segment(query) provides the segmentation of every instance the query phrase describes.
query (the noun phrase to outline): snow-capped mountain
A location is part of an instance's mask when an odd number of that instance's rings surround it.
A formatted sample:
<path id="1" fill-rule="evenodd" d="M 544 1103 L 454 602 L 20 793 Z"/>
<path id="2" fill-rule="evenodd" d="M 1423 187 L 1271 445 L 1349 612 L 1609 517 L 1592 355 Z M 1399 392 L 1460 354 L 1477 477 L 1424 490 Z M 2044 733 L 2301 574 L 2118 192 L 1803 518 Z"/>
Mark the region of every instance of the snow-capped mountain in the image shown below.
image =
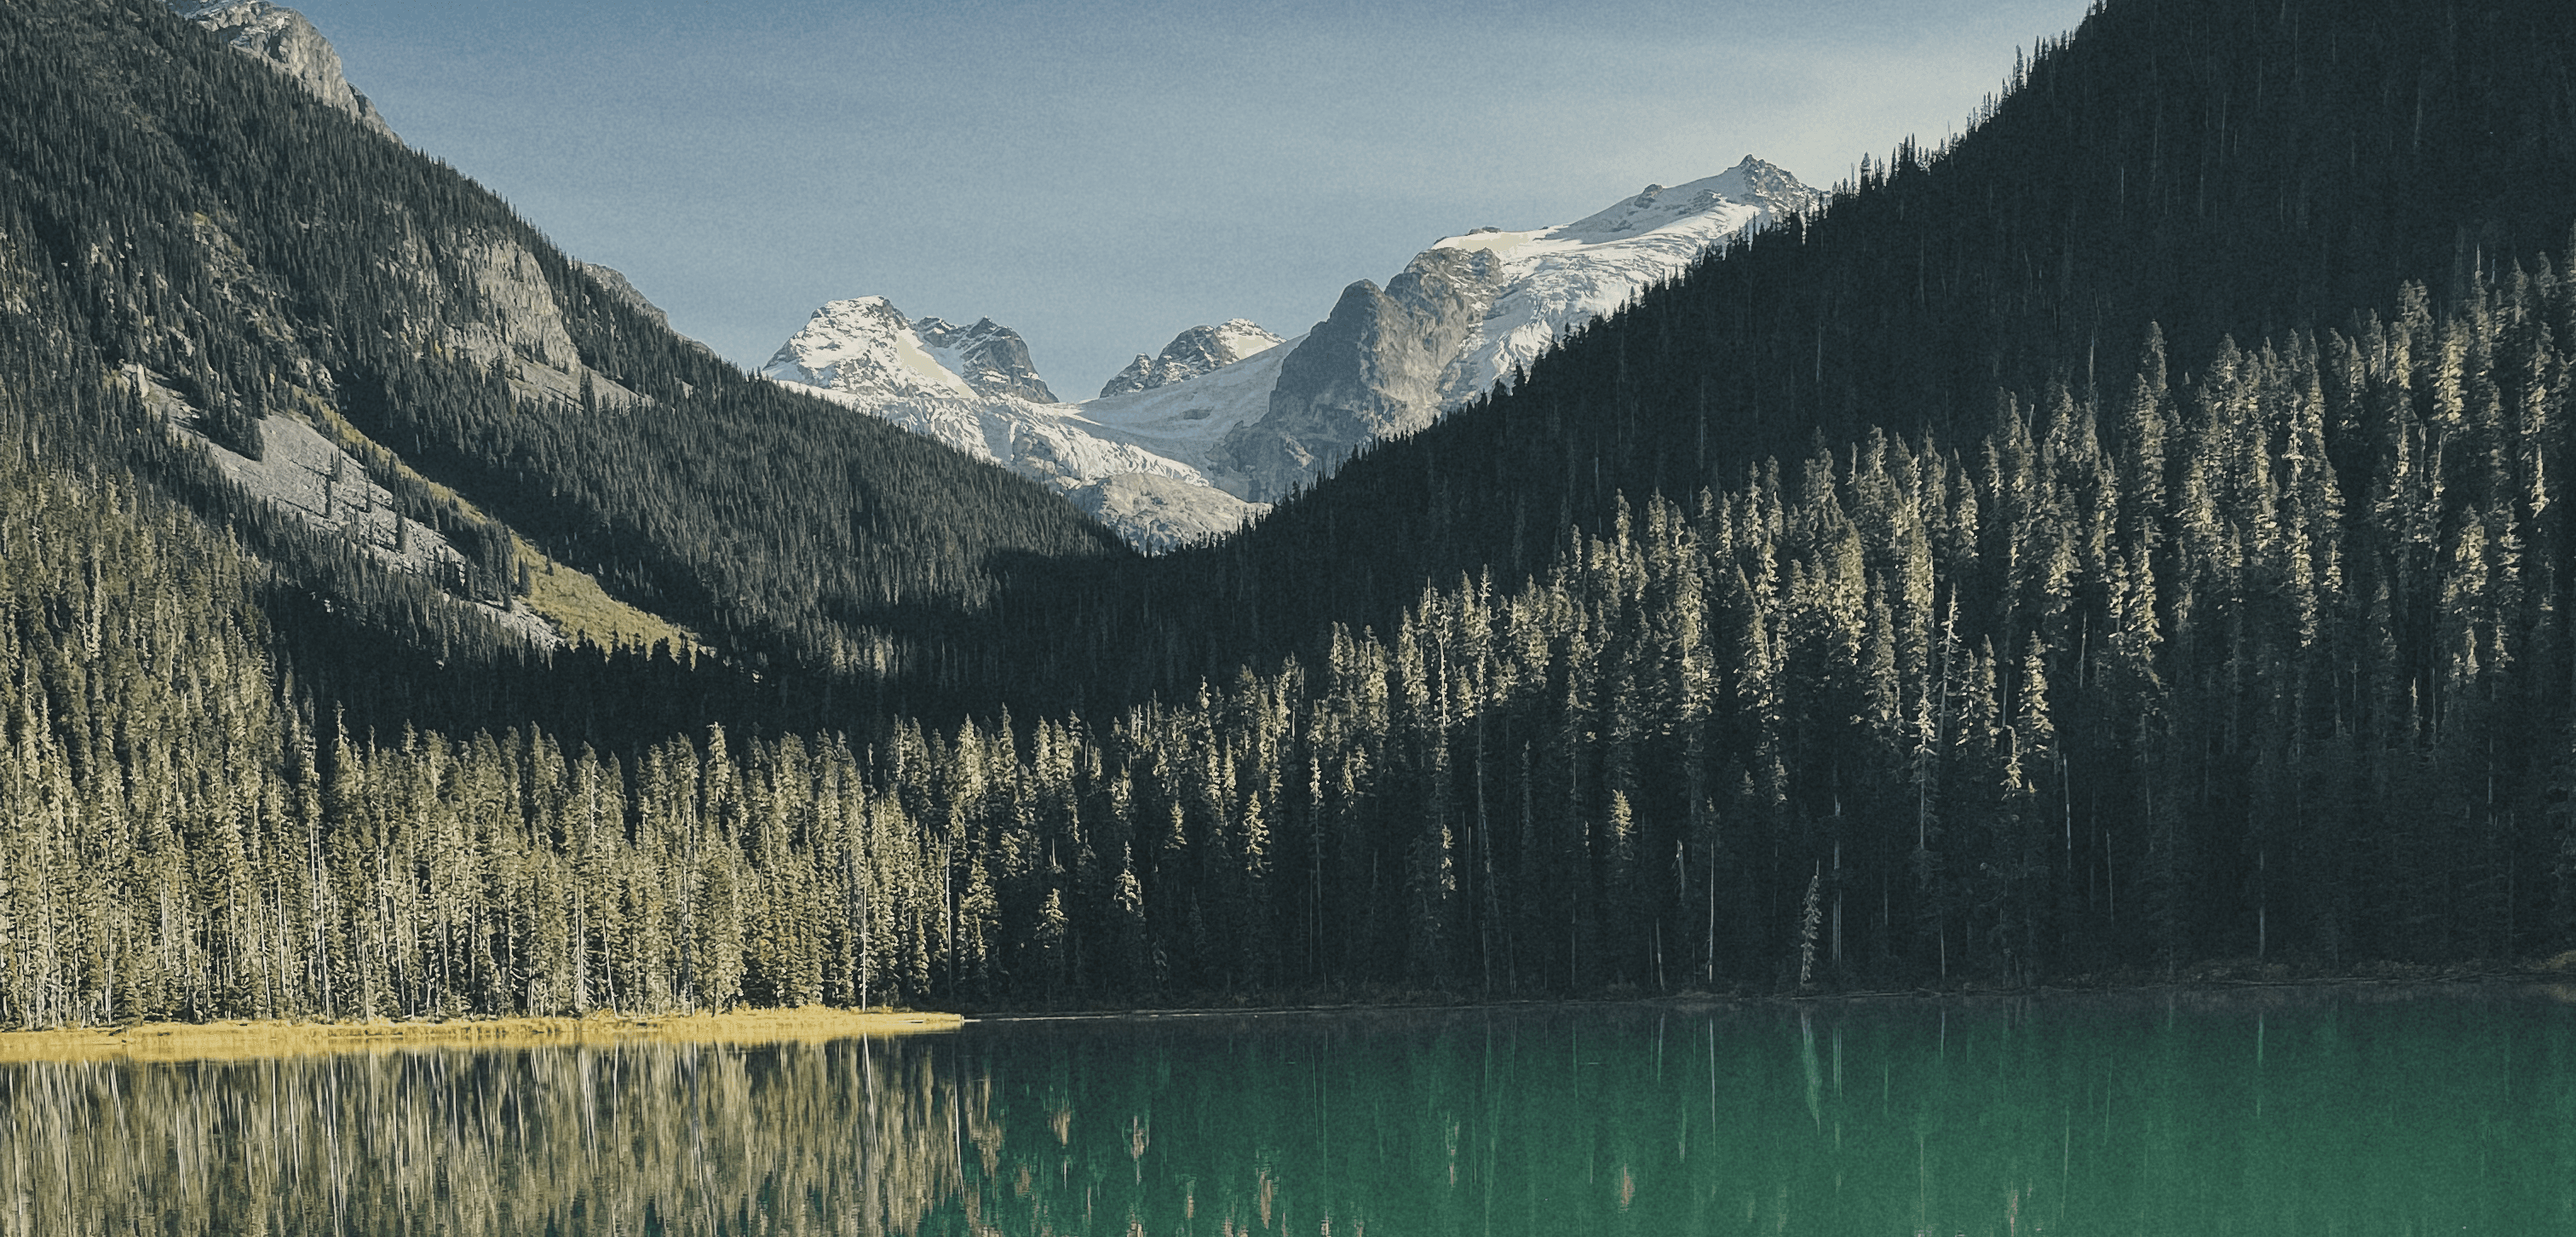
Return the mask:
<path id="1" fill-rule="evenodd" d="M 1084 416 L 1120 439 L 1192 469 L 1209 484 L 1239 497 L 1251 498 L 1249 481 L 1221 460 L 1220 448 L 1226 436 L 1264 414 L 1284 363 L 1306 340 L 1302 336 L 1270 346 L 1241 360 L 1181 380 L 1097 398 L 1080 405 Z"/>
<path id="2" fill-rule="evenodd" d="M 972 399 L 980 393 L 930 353 L 926 343 L 901 312 L 883 297 L 870 296 L 831 302 L 818 309 L 806 324 L 777 351 L 761 372 L 767 377 L 828 389 L 853 397 L 936 398 Z"/>
<path id="3" fill-rule="evenodd" d="M 1284 341 L 1247 319 L 1234 319 L 1216 327 L 1200 326 L 1183 331 L 1156 358 L 1138 354 L 1132 363 L 1102 387 L 1101 398 L 1167 385 L 1204 374 L 1274 347 Z"/>
<path id="4" fill-rule="evenodd" d="M 1670 188 L 1655 186 L 1574 223 L 1515 232 L 1489 227 L 1438 240 L 1382 287 L 1366 279 L 1348 286 L 1330 315 L 1306 334 L 1286 341 L 1243 319 L 1184 331 L 1154 359 L 1141 356 L 1089 402 L 1053 403 L 1017 335 L 986 320 L 961 329 L 934 318 L 910 321 L 880 296 L 826 304 L 761 371 L 1053 484 L 1141 547 L 1151 549 L 1229 530 L 1373 439 L 1418 429 L 1531 363 L 1567 330 L 1614 311 L 1651 284 L 1677 275 L 1710 247 L 1740 231 L 1813 206 L 1820 196 L 1775 166 L 1748 157 L 1726 173 Z"/>
<path id="5" fill-rule="evenodd" d="M 1705 250 L 1745 228 L 1765 226 L 1783 214 L 1812 207 L 1821 197 L 1775 166 L 1749 156 L 1726 173 L 1669 188 L 1657 185 L 1574 223 L 1520 232 L 1488 227 L 1437 241 L 1383 287 L 1364 280 L 1349 286 L 1330 315 L 1284 363 L 1264 415 L 1228 435 L 1217 461 L 1245 478 L 1245 493 L 1270 498 L 1308 480 L 1369 440 L 1418 429 L 1532 362 L 1569 329 L 1612 312 L 1650 285 L 1678 275 Z"/>
<path id="6" fill-rule="evenodd" d="M 1724 174 L 1669 188 L 1650 184 L 1636 196 L 1563 227 L 1516 233 L 1487 229 L 1435 242 L 1434 250 L 1490 252 L 1500 259 L 1503 286 L 1443 377 L 1442 398 L 1450 404 L 1474 396 L 1535 359 L 1565 330 L 1611 312 L 1651 284 L 1676 276 L 1703 252 L 1745 228 L 1765 226 L 1782 215 L 1814 208 L 1822 197 L 1779 168 L 1749 156 Z"/>
<path id="7" fill-rule="evenodd" d="M 760 371 L 764 376 L 884 419 L 1055 486 L 1141 548 L 1152 550 L 1231 530 L 1266 508 L 1214 487 L 1200 461 L 1233 420 L 1199 434 L 1181 459 L 1165 452 L 1192 436 L 1153 433 L 1154 423 L 1170 400 L 1093 401 L 1105 411 L 1145 422 L 1143 434 L 1092 417 L 1093 405 L 1057 403 L 1036 372 L 1019 335 L 985 318 L 966 328 L 928 317 L 912 321 L 881 296 L 831 302 L 818 310 Z"/>
<path id="8" fill-rule="evenodd" d="M 911 321 L 883 297 L 872 296 L 832 302 L 821 308 L 763 367 L 763 375 L 862 397 L 962 398 L 1013 398 L 1047 405 L 1057 401 L 1035 370 L 1022 337 L 986 318 L 966 327 L 933 316 Z"/>
<path id="9" fill-rule="evenodd" d="M 350 85 L 334 48 L 311 22 L 295 10 L 261 0 L 168 0 L 169 6 L 180 15 L 211 30 L 238 49 L 270 64 L 327 104 L 354 117 L 386 137 L 399 140 L 368 99 Z"/>

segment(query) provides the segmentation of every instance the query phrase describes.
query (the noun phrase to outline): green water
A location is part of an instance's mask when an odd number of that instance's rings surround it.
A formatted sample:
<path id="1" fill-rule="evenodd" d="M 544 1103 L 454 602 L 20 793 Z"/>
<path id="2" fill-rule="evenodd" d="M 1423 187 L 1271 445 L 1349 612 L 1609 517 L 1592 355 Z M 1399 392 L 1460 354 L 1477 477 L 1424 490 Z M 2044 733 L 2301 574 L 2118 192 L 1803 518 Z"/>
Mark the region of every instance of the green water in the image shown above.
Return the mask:
<path id="1" fill-rule="evenodd" d="M 0 1065 L 0 1233 L 343 1233 L 1332 1234 L 2534 1234 L 2576 1230 L 2576 992 L 2480 987 L 1750 1007 L 1643 1005 L 1516 1011 L 978 1025 L 953 1036 L 815 1045 L 418 1052 L 219 1065 Z"/>

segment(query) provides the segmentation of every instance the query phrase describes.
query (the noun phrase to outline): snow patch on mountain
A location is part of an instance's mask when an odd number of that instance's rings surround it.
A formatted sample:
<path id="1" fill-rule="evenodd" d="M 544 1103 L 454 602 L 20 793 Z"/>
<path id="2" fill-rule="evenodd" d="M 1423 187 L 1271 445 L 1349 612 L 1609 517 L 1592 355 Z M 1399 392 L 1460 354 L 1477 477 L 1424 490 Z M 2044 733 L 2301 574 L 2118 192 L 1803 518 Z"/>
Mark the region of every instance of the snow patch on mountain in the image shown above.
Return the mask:
<path id="1" fill-rule="evenodd" d="M 1252 499 L 1249 480 L 1220 459 L 1220 446 L 1228 434 L 1265 414 L 1282 363 L 1306 337 L 1300 336 L 1251 354 L 1243 359 L 1176 382 L 1099 398 L 1080 405 L 1084 417 L 1110 436 L 1193 468 L 1210 484 L 1242 498 Z"/>
<path id="2" fill-rule="evenodd" d="M 1155 553 L 1232 533 L 1268 510 L 1268 504 L 1247 503 L 1222 490 L 1150 474 L 1136 473 L 1101 478 L 1068 492 L 1068 500 L 1119 532 L 1141 551 Z"/>
<path id="3" fill-rule="evenodd" d="M 859 393 L 771 377 L 782 385 L 888 421 L 969 454 L 1069 491 L 1097 477 L 1144 472 L 1196 484 L 1207 483 L 1197 469 L 1113 438 L 1103 427 L 1082 416 L 1078 405 L 1040 404 L 1011 397 L 979 398 L 951 395 L 905 396 Z"/>
<path id="4" fill-rule="evenodd" d="M 832 302 L 820 308 L 760 371 L 771 378 L 834 390 L 848 396 L 914 399 L 1007 398 L 1049 405 L 1057 401 L 1035 370 L 1021 336 L 986 317 L 966 327 L 933 316 L 911 321 L 883 297 L 870 296 Z"/>
<path id="5" fill-rule="evenodd" d="M 1670 188 L 1651 184 L 1637 195 L 1571 224 L 1521 233 L 1483 232 L 1442 239 L 1433 249 L 1484 249 L 1502 257 L 1502 288 L 1462 344 L 1441 385 L 1440 403 L 1452 408 L 1526 367 L 1568 330 L 1615 311 L 1648 286 L 1678 276 L 1703 253 L 1741 231 L 1766 226 L 1785 214 L 1812 209 L 1822 197 L 1777 167 L 1748 156 L 1728 172 Z"/>
<path id="6" fill-rule="evenodd" d="M 979 395 L 966 380 L 940 363 L 908 320 L 883 297 L 871 296 L 828 302 L 760 370 L 766 377 L 830 390 L 851 397 L 972 400 Z"/>
<path id="7" fill-rule="evenodd" d="M 1373 439 L 1418 429 L 1527 367 L 1572 328 L 1616 311 L 1648 286 L 1680 275 L 1707 250 L 1743 230 L 1766 226 L 1784 214 L 1812 208 L 1821 198 L 1782 169 L 1749 156 L 1726 173 L 1670 188 L 1657 185 L 1574 223 L 1516 232 L 1490 226 L 1435 242 L 1383 288 L 1365 279 L 1350 286 L 1330 314 L 1284 362 L 1267 410 L 1229 435 L 1213 462 L 1246 478 L 1243 494 L 1268 499 L 1306 482 Z"/>
<path id="8" fill-rule="evenodd" d="M 1651 184 L 1637 195 L 1585 218 L 1535 235 L 1534 239 L 1557 239 L 1599 244 L 1644 235 L 1686 221 L 1714 215 L 1742 226 L 1815 206 L 1820 196 L 1780 168 L 1748 155 L 1738 165 L 1719 175 L 1669 188 Z"/>

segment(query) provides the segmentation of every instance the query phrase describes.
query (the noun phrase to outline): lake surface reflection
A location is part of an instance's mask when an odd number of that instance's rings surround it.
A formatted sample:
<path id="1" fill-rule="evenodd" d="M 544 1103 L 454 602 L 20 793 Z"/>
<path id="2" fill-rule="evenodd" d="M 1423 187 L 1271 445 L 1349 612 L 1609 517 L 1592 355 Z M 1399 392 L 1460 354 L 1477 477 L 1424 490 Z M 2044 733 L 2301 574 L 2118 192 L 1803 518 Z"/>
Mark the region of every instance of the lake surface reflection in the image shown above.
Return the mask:
<path id="1" fill-rule="evenodd" d="M 418 1051 L 241 1062 L 0 1064 L 0 1233 L 346 1233 L 1323 1234 L 1811 1233 L 1852 1234 L 2543 1232 L 2576 1230 L 2576 1009 L 2565 990 L 2487 986 L 1744 1007 L 1668 1005 L 975 1025 L 957 1035 L 813 1044 Z"/>

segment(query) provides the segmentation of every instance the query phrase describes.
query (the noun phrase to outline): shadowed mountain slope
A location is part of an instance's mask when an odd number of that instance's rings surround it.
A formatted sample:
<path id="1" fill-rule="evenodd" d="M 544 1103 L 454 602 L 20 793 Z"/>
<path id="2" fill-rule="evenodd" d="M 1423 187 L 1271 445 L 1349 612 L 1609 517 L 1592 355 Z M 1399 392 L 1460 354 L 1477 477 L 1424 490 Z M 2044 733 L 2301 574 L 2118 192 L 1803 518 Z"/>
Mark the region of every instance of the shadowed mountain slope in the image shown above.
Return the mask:
<path id="1" fill-rule="evenodd" d="M 497 198 L 432 158 L 404 148 L 211 34 L 144 0 L 47 0 L 0 10 L 0 276 L 17 289 L 7 328 L 56 366 L 127 385 L 137 406 L 104 430 L 116 442 L 177 432 L 199 435 L 218 460 L 263 455 L 262 425 L 300 421 L 368 477 L 307 506 L 356 553 L 404 576 L 395 544 L 417 525 L 456 545 L 455 570 L 410 581 L 417 610 L 439 596 L 501 608 L 557 563 L 589 573 L 614 597 L 682 624 L 745 666 L 778 656 L 848 667 L 875 683 L 956 658 L 934 650 L 958 617 L 987 604 L 1018 565 L 1063 556 L 1102 560 L 1126 553 L 1094 523 L 1034 485 L 869 419 L 751 378 L 669 331 L 663 321 L 565 256 Z M 276 495 L 214 485 L 200 504 L 220 522 L 266 519 Z M 310 677 L 330 682 L 339 658 L 314 657 Z M 494 631 L 467 643 L 502 650 L 517 642 Z"/>

